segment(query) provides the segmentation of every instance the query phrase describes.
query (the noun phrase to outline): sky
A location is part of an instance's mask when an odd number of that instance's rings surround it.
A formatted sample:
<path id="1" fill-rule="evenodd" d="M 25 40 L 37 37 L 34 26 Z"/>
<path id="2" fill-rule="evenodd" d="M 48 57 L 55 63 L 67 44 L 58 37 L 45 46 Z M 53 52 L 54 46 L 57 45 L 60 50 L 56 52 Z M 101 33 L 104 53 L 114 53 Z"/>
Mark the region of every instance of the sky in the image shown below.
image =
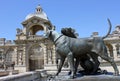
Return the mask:
<path id="1" fill-rule="evenodd" d="M 99 32 L 99 36 L 103 36 L 106 35 L 107 32 L 109 27 L 107 20 L 108 17 L 111 21 L 112 25 L 112 31 L 116 29 L 114 28 L 118 25 L 120 25 L 120 0 L 0 0 L 0 38 L 5 38 L 8 40 L 15 40 L 16 34 L 16 29 L 19 28 L 23 29 L 23 27 L 21 23 L 25 20 L 25 18 L 28 14 L 33 13 L 35 12 L 35 8 L 40 4 L 44 11 L 47 15 L 52 24 L 56 26 L 56 31 L 60 32 L 61 28 L 67 27 L 71 27 L 74 28 L 79 35 L 79 37 L 87 37 L 91 36 L 92 32 Z"/>

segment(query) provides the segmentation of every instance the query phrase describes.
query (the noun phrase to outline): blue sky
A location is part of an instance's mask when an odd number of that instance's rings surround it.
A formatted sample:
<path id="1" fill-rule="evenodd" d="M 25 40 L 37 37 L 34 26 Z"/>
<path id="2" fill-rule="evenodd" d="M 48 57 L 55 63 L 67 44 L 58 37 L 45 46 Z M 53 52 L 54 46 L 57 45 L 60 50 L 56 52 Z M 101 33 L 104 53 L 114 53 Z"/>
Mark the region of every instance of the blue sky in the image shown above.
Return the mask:
<path id="1" fill-rule="evenodd" d="M 80 37 L 89 37 L 92 33 L 93 32 L 99 32 L 99 35 L 102 36 L 106 34 L 108 30 L 108 24 L 107 19 L 108 17 L 111 21 L 112 25 L 112 30 L 114 30 L 116 25 L 119 25 L 120 23 L 120 8 L 119 3 L 120 5 L 120 0 L 1 0 L 0 3 L 0 38 L 2 38 L 4 37 L 9 40 L 15 40 L 16 32 L 16 28 L 23 28 L 23 26 L 21 24 L 25 19 L 26 16 L 31 13 L 34 13 L 36 8 L 39 3 L 47 15 L 52 23 L 52 24 L 56 26 L 56 29 L 59 33 L 62 27 L 71 27 L 75 29 L 79 34 Z"/>

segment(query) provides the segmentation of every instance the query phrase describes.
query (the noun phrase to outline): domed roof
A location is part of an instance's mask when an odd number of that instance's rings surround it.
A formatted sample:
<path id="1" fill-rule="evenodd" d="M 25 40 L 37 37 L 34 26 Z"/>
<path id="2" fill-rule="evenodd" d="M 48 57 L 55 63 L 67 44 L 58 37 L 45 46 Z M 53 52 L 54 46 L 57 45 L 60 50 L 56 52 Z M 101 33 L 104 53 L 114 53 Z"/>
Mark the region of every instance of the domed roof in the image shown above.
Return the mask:
<path id="1" fill-rule="evenodd" d="M 26 20 L 27 20 L 35 16 L 38 17 L 42 18 L 46 20 L 48 20 L 48 18 L 46 14 L 42 9 L 39 4 L 36 9 L 36 12 L 31 14 L 28 14 L 25 19 Z"/>

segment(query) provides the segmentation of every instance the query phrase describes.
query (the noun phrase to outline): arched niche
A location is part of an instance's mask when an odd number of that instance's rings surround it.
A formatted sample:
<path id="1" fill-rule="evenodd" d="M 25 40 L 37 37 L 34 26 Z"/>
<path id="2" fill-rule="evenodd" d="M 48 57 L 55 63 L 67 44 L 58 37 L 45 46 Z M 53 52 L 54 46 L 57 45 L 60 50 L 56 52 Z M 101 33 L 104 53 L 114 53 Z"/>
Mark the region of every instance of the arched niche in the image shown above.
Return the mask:
<path id="1" fill-rule="evenodd" d="M 15 53 L 13 48 L 6 48 L 5 53 L 5 61 L 7 62 L 11 62 L 15 61 L 13 57 Z"/>
<path id="2" fill-rule="evenodd" d="M 14 53 L 15 55 L 14 48 L 10 47 L 5 47 L 7 48 L 1 48 L 0 51 L 0 61 L 12 62 L 15 61 L 14 58 Z"/>
<path id="3" fill-rule="evenodd" d="M 44 49 L 42 45 L 38 44 L 34 44 L 30 46 L 28 54 L 29 54 L 29 60 L 28 58 L 29 66 L 29 70 L 32 71 L 36 70 L 37 69 L 43 69 L 44 67 Z"/>

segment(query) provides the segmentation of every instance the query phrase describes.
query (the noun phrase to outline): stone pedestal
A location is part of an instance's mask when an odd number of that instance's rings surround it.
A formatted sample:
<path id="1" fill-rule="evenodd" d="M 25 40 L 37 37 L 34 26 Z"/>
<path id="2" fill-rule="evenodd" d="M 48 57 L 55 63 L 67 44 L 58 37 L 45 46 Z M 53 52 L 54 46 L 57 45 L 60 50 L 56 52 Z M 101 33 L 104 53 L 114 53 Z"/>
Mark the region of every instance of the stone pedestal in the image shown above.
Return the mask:
<path id="1" fill-rule="evenodd" d="M 67 79 L 65 80 L 66 79 L 60 81 L 120 81 L 120 76 L 106 75 L 92 75 L 90 76 L 83 76 L 78 78 L 72 79 Z"/>

